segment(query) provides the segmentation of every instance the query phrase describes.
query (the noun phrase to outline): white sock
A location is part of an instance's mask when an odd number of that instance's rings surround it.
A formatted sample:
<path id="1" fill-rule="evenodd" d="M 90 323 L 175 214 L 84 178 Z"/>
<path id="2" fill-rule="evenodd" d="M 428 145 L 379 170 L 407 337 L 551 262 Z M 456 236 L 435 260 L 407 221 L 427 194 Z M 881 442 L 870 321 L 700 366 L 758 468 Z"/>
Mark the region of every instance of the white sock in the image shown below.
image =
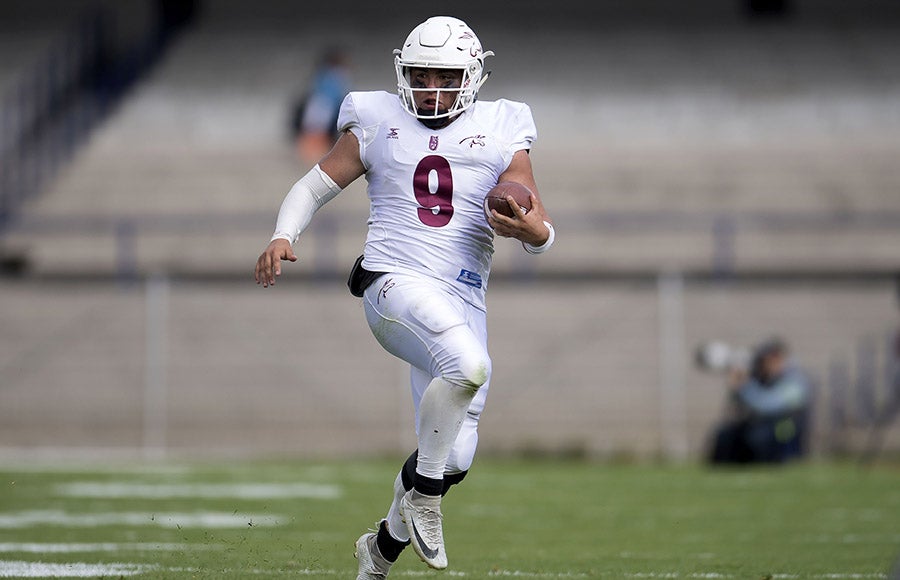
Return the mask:
<path id="1" fill-rule="evenodd" d="M 446 464 L 471 402 L 478 389 L 469 389 L 457 386 L 441 378 L 434 378 L 424 392 L 419 407 L 418 449 L 419 449 L 416 473 L 432 479 L 443 479 Z"/>
<path id="2" fill-rule="evenodd" d="M 407 527 L 400 516 L 399 509 L 399 503 L 405 492 L 402 482 L 402 476 L 398 474 L 394 484 L 394 497 L 386 518 L 389 535 L 398 541 L 405 542 L 410 539 Z"/>

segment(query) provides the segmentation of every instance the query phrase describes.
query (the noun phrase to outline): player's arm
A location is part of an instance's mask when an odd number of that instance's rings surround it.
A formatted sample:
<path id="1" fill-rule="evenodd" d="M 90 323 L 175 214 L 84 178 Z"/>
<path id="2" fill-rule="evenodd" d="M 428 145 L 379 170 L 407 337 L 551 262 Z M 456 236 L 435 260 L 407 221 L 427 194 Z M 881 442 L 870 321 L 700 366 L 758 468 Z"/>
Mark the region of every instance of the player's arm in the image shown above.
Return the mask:
<path id="1" fill-rule="evenodd" d="M 267 287 L 274 284 L 276 277 L 281 275 L 281 262 L 285 260 L 293 262 L 297 259 L 292 247 L 300 235 L 308 226 L 315 212 L 353 181 L 364 173 L 365 169 L 359 155 L 358 139 L 348 130 L 342 135 L 329 153 L 312 169 L 295 184 L 285 198 L 281 206 L 276 223 L 275 232 L 268 246 L 259 257 L 256 263 L 254 275 L 257 284 Z"/>
<path id="2" fill-rule="evenodd" d="M 523 184 L 533 192 L 531 198 L 532 210 L 526 213 L 515 201 L 511 196 L 506 199 L 515 212 L 515 216 L 511 218 L 495 213 L 489 219 L 490 224 L 498 235 L 517 239 L 523 242 L 527 247 L 541 248 L 550 241 L 552 233 L 552 222 L 541 201 L 539 192 L 534 177 L 530 157 L 526 150 L 520 150 L 515 153 L 509 166 L 499 178 L 497 182 L 512 181 Z"/>
<path id="3" fill-rule="evenodd" d="M 365 168 L 360 158 L 359 150 L 359 142 L 357 138 L 350 130 L 346 130 L 341 135 L 333 148 L 320 160 L 319 165 L 335 182 L 342 190 L 365 173 Z"/>

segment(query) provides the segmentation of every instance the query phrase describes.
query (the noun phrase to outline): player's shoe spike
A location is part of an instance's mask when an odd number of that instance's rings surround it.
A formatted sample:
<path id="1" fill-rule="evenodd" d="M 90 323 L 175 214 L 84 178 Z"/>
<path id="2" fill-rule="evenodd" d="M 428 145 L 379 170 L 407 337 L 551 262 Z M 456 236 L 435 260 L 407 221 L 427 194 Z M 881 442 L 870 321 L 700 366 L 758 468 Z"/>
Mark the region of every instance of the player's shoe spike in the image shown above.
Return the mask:
<path id="1" fill-rule="evenodd" d="M 448 564 L 444 546 L 442 527 L 441 497 L 423 495 L 414 490 L 410 490 L 402 499 L 399 508 L 401 516 L 406 524 L 409 531 L 412 547 L 422 560 L 429 566 L 435 569 L 445 569 Z"/>
<path id="2" fill-rule="evenodd" d="M 383 580 L 387 577 L 392 563 L 386 560 L 381 554 L 378 549 L 376 539 L 377 534 L 371 532 L 362 535 L 357 541 L 354 555 L 358 560 L 358 573 L 357 580 Z"/>

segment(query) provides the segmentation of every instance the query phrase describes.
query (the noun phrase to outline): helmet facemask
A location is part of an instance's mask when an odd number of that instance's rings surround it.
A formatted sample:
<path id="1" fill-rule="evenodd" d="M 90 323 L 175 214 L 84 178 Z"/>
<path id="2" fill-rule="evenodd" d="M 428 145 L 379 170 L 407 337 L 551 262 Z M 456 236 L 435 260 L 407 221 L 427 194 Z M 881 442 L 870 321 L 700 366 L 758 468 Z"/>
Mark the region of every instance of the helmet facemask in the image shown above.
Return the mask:
<path id="1" fill-rule="evenodd" d="M 438 63 L 428 63 L 403 61 L 398 54 L 395 59 L 399 95 L 406 110 L 421 120 L 433 120 L 450 118 L 454 117 L 468 108 L 476 101 L 478 91 L 487 79 L 490 73 L 482 75 L 483 63 L 475 59 L 463 67 L 457 66 L 449 66 Z M 410 75 L 411 69 L 458 70 L 462 72 L 462 77 L 458 86 L 448 87 L 414 87 Z M 450 94 L 456 95 L 448 109 L 441 109 L 437 107 L 433 110 L 417 108 L 415 97 L 416 93 L 435 94 L 436 106 L 441 103 L 443 95 Z"/>
<path id="2" fill-rule="evenodd" d="M 463 21 L 452 17 L 438 16 L 430 18 L 415 28 L 407 38 L 402 48 L 394 51 L 394 59 L 399 97 L 404 107 L 408 112 L 427 125 L 442 126 L 473 105 L 476 100 L 478 91 L 490 75 L 484 72 L 484 59 L 494 53 L 482 50 L 480 42 L 473 32 Z M 462 77 L 458 86 L 419 86 L 409 77 L 412 69 L 461 71 Z M 434 94 L 437 100 L 434 110 L 424 110 L 416 107 L 416 93 Z M 453 95 L 452 103 L 445 109 L 437 108 L 445 95 Z"/>

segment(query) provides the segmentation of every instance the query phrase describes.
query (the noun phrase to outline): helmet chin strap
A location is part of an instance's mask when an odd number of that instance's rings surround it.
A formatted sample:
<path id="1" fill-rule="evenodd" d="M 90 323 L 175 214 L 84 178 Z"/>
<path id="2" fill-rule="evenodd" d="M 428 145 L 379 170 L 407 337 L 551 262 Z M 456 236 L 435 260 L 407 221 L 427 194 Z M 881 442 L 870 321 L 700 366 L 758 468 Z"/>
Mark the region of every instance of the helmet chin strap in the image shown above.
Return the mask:
<path id="1" fill-rule="evenodd" d="M 434 109 L 428 108 L 417 108 L 417 119 L 430 129 L 439 129 L 446 126 L 459 116 L 460 112 L 453 114 L 449 114 L 447 109 L 437 108 L 437 102 Z M 439 117 L 435 117 L 435 115 L 443 115 Z"/>
<path id="2" fill-rule="evenodd" d="M 458 114 L 456 115 L 438 118 L 425 118 L 419 117 L 418 120 L 429 129 L 439 129 L 444 127 L 450 124 L 454 120 L 458 117 Z"/>

